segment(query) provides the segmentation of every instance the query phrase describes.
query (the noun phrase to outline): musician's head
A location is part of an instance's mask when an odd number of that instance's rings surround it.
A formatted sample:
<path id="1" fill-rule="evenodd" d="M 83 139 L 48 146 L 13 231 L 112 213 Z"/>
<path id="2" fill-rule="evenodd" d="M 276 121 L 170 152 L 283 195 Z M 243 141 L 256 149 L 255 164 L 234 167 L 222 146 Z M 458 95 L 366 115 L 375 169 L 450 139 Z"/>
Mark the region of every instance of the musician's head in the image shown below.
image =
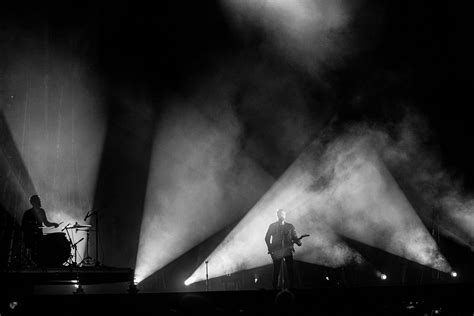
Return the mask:
<path id="1" fill-rule="evenodd" d="M 35 207 L 40 208 L 41 206 L 41 201 L 39 196 L 37 195 L 32 195 L 30 198 L 30 202 L 33 207 Z"/>
<path id="2" fill-rule="evenodd" d="M 286 217 L 286 212 L 282 209 L 278 209 L 277 212 L 277 216 L 279 221 L 281 222 L 285 221 Z"/>

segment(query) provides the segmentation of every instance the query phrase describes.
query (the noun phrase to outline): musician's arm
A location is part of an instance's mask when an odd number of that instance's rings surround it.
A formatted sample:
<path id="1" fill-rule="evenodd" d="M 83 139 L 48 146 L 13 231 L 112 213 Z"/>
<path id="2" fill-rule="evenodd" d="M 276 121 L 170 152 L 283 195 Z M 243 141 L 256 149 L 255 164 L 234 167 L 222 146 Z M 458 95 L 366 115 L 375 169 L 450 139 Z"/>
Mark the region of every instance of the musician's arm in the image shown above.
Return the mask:
<path id="1" fill-rule="evenodd" d="M 57 223 L 49 222 L 47 218 L 44 210 L 42 208 L 40 214 L 41 220 L 45 226 L 50 227 L 54 226 L 56 229 L 59 225 Z"/>
<path id="2" fill-rule="evenodd" d="M 292 241 L 298 245 L 299 246 L 303 245 L 302 244 L 301 240 L 297 237 L 296 231 L 294 226 L 292 226 L 291 231 L 291 237 Z"/>
<path id="3" fill-rule="evenodd" d="M 272 233 L 271 230 L 271 226 L 269 226 L 266 233 L 265 237 L 265 241 L 269 252 L 270 252 L 270 241 Z"/>

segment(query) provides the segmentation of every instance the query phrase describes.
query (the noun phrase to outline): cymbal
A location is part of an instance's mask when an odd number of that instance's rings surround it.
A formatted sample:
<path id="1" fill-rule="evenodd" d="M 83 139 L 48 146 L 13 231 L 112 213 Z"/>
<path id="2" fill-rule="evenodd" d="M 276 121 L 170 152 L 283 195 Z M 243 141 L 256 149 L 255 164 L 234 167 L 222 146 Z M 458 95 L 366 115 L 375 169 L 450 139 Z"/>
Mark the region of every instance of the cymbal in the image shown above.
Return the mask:
<path id="1" fill-rule="evenodd" d="M 86 224 L 82 225 L 81 225 L 76 223 L 75 225 L 67 226 L 66 225 L 65 229 L 72 229 L 85 228 L 89 228 L 93 226 L 89 225 Z"/>

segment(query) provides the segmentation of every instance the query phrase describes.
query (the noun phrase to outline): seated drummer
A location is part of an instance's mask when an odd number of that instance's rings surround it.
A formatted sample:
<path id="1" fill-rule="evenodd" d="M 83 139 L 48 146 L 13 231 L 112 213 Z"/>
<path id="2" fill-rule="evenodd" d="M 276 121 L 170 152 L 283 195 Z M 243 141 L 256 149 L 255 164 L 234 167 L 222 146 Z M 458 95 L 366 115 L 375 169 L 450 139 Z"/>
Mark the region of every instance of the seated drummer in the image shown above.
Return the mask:
<path id="1" fill-rule="evenodd" d="M 39 195 L 34 195 L 30 197 L 30 202 L 33 207 L 25 211 L 23 216 L 22 223 L 23 240 L 25 245 L 26 250 L 26 254 L 29 261 L 34 264 L 35 260 L 37 259 L 40 242 L 43 235 L 42 231 L 41 226 L 52 227 L 53 225 L 56 229 L 59 225 L 57 223 L 49 222 L 46 216 L 45 210 L 41 206 L 41 201 Z"/>

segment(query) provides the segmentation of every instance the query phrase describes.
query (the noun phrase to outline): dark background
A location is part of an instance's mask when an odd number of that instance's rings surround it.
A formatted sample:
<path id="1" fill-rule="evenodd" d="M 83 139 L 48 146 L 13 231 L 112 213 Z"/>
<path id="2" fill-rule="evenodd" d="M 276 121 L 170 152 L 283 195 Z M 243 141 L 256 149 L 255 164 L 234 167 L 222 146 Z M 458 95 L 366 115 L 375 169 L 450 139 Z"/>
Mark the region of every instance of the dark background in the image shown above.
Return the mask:
<path id="1" fill-rule="evenodd" d="M 356 46 L 360 47 L 358 52 L 349 56 L 344 65 L 328 71 L 324 78 L 326 84 L 311 84 L 304 74 L 298 73 L 315 97 L 331 99 L 332 112 L 344 120 L 389 120 L 400 113 L 400 105 L 407 105 L 420 111 L 427 119 L 433 131 L 433 142 L 439 145 L 446 165 L 466 175 L 466 181 L 470 184 L 472 171 L 469 141 L 471 134 L 470 126 L 471 74 L 473 68 L 469 40 L 471 28 L 468 17 L 469 8 L 461 5 L 452 6 L 432 1 L 387 1 L 363 1 L 356 12 L 352 28 L 357 37 Z M 50 1 L 27 6 L 20 3 L 2 4 L 1 19 L 2 46 L 22 36 L 27 31 L 40 36 L 47 26 L 51 44 L 80 53 L 102 74 L 105 84 L 111 90 L 125 86 L 134 89 L 138 95 L 146 95 L 156 101 L 153 106 L 160 108 L 160 100 L 169 95 L 187 93 L 205 72 L 212 71 L 217 59 L 238 56 L 250 51 L 249 58 L 264 60 L 276 68 L 290 67 L 279 57 L 261 49 L 262 35 L 257 33 L 244 36 L 232 30 L 219 2 L 210 0 L 204 3 L 163 1 L 159 3 L 127 1 L 117 1 L 113 3 L 95 2 L 82 2 L 72 5 L 57 1 Z M 109 104 L 110 120 L 120 119 L 120 112 L 132 109 L 121 109 L 112 99 Z"/>
<path id="2" fill-rule="evenodd" d="M 440 146 L 444 163 L 463 174 L 470 175 L 472 171 L 469 141 L 471 135 L 470 124 L 470 99 L 472 84 L 471 73 L 473 68 L 469 40 L 470 28 L 468 16 L 469 8 L 461 5 L 453 6 L 431 1 L 364 1 L 356 13 L 353 28 L 358 35 L 357 43 L 362 49 L 336 70 L 329 71 L 325 78 L 330 84 L 327 98 L 333 97 L 333 111 L 344 120 L 388 120 L 399 113 L 401 101 L 418 110 L 427 118 L 434 132 L 433 139 Z M 178 93 L 185 94 L 198 78 L 214 66 L 216 58 L 234 56 L 248 50 L 278 67 L 285 67 L 285 61 L 260 50 L 261 35 L 241 36 L 231 29 L 218 1 L 207 1 L 203 3 L 184 3 L 165 1 L 159 3 L 123 1 L 67 4 L 59 1 L 49 1 L 35 5 L 19 3 L 2 4 L 1 25 L 2 45 L 7 45 L 28 31 L 40 36 L 47 26 L 51 44 L 81 53 L 102 74 L 106 85 L 111 89 L 127 86 L 158 101 L 166 96 Z M 111 101 L 109 107 L 111 120 L 120 117 L 120 108 Z M 308 84 L 316 96 L 323 88 Z M 155 102 L 157 108 L 161 102 Z"/>

